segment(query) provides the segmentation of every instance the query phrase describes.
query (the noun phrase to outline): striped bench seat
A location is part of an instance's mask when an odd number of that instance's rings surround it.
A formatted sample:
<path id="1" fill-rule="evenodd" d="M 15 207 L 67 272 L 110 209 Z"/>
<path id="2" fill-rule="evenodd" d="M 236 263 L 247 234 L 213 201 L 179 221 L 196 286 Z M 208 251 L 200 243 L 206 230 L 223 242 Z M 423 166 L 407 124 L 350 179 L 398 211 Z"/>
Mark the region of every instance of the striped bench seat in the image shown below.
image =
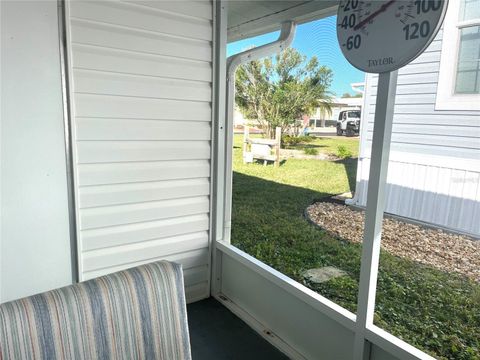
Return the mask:
<path id="1" fill-rule="evenodd" d="M 167 360 L 180 359 L 191 359 L 182 269 L 181 265 L 164 261 L 160 261 L 119 272 L 81 283 L 14 301 L 0 305 L 0 360 L 21 359 L 42 359 L 46 360 L 59 359 L 163 359 Z"/>

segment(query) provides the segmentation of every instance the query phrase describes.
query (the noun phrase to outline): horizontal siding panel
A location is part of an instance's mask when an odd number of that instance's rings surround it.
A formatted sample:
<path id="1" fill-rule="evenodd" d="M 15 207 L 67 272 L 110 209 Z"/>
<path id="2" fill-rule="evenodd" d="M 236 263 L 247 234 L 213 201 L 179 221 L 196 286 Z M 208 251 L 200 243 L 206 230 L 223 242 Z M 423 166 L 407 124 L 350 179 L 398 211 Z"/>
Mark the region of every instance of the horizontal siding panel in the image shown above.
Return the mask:
<path id="1" fill-rule="evenodd" d="M 74 18 L 85 19 L 124 26 L 130 28 L 139 29 L 190 38 L 205 40 L 211 40 L 212 36 L 212 24 L 209 20 L 194 18 L 185 19 L 185 17 L 170 13 L 161 12 L 127 3 L 103 0 L 94 2 L 86 2 L 72 1 L 70 15 Z"/>
<path id="2" fill-rule="evenodd" d="M 208 232 L 199 232 L 170 238 L 131 244 L 123 246 L 100 249 L 82 253 L 83 261 L 84 271 L 89 271 L 96 270 L 107 267 L 111 267 L 143 260 L 147 258 L 156 258 L 160 256 L 166 256 L 174 254 L 183 253 L 199 249 L 208 248 Z"/>
<path id="3" fill-rule="evenodd" d="M 207 231 L 209 227 L 209 218 L 207 214 L 179 217 L 133 224 L 122 225 L 82 231 L 83 247 L 83 251 L 93 250 L 103 248 L 123 245 L 150 240 L 175 236 L 196 232 Z"/>
<path id="4" fill-rule="evenodd" d="M 396 94 L 397 96 L 402 95 L 425 94 L 432 94 L 436 96 L 437 88 L 437 84 L 433 83 L 422 83 L 420 84 L 410 84 L 398 85 L 396 89 Z M 376 97 L 376 92 L 372 95 Z"/>
<path id="5" fill-rule="evenodd" d="M 207 102 L 181 101 L 176 100 L 152 99 L 133 97 L 82 94 L 75 94 L 74 99 L 77 117 L 97 117 L 116 118 L 139 119 L 178 120 L 186 120 L 211 121 L 211 105 Z"/>
<path id="6" fill-rule="evenodd" d="M 402 85 L 408 85 L 421 83 L 424 84 L 437 84 L 438 80 L 438 75 L 439 77 L 438 71 L 429 72 L 417 74 L 404 74 L 398 77 L 397 86 Z M 375 94 L 377 86 L 378 81 L 378 77 L 376 76 L 372 78 L 372 82 L 370 86 L 370 92 L 367 91 L 367 93 Z"/>
<path id="7" fill-rule="evenodd" d="M 394 123 L 392 131 L 394 133 L 411 134 L 436 135 L 458 137 L 463 137 L 478 138 L 478 146 L 480 149 L 480 127 L 464 126 L 460 126 L 456 124 L 453 126 L 443 126 L 439 125 L 433 126 L 427 124 L 421 123 L 402 124 Z M 368 131 L 371 132 L 373 131 L 373 123 L 369 123 L 368 127 Z"/>
<path id="8" fill-rule="evenodd" d="M 423 94 L 431 94 L 436 95 L 437 91 L 437 82 L 413 83 L 408 83 L 398 84 L 396 90 L 396 96 L 402 95 Z M 377 85 L 371 87 L 369 93 L 369 97 L 376 97 L 377 93 Z"/>
<path id="9" fill-rule="evenodd" d="M 83 209 L 80 214 L 80 226 L 81 230 L 91 229 L 126 224 L 150 221 L 191 215 L 207 213 L 209 210 L 209 200 L 207 196 L 191 198 L 157 201 L 134 204 L 95 208 Z"/>
<path id="10" fill-rule="evenodd" d="M 395 101 L 395 105 L 406 105 L 417 106 L 417 104 L 435 104 L 436 94 L 399 94 L 398 96 L 397 94 Z"/>
<path id="11" fill-rule="evenodd" d="M 398 114 L 418 114 L 422 115 L 427 114 L 431 114 L 435 112 L 435 104 L 431 103 L 427 104 L 416 104 L 412 105 L 408 104 L 402 104 L 396 105 L 394 110 L 395 112 L 395 116 Z M 466 111 L 458 111 L 456 112 L 451 112 L 457 115 L 464 116 L 462 115 L 469 116 L 473 113 Z M 374 114 L 375 108 L 375 104 L 369 106 L 368 110 L 370 114 Z"/>
<path id="12" fill-rule="evenodd" d="M 423 53 L 419 56 L 411 63 L 403 68 L 404 69 L 414 64 L 429 63 L 434 63 L 439 62 L 440 58 L 441 51 L 428 51 L 430 52 L 425 52 Z"/>
<path id="13" fill-rule="evenodd" d="M 401 143 L 408 143 L 440 146 L 461 148 L 480 149 L 480 142 L 478 138 L 471 137 L 447 136 L 443 136 L 428 134 L 414 134 L 392 133 L 392 142 Z M 371 142 L 372 134 L 370 131 L 367 136 L 367 139 Z"/>
<path id="14" fill-rule="evenodd" d="M 208 248 L 203 248 L 201 249 L 195 250 L 179 254 L 167 255 L 162 255 L 155 257 L 148 256 L 144 259 L 109 267 L 101 267 L 101 268 L 84 272 L 84 281 L 111 273 L 142 265 L 148 263 L 163 260 L 172 261 L 182 265 L 184 271 L 190 268 L 199 267 L 208 263 L 209 259 L 209 255 Z"/>
<path id="15" fill-rule="evenodd" d="M 441 42 L 443 38 L 443 25 L 439 30 L 434 39 L 434 41 Z"/>
<path id="16" fill-rule="evenodd" d="M 199 0 L 191 1 L 165 0 L 160 2 L 140 0 L 130 0 L 125 2 L 144 6 L 150 8 L 189 16 L 212 20 L 213 16 L 212 11 L 212 5 L 210 1 L 205 1 Z"/>
<path id="17" fill-rule="evenodd" d="M 97 163 L 120 162 L 171 160 L 191 160 L 196 159 L 201 160 L 210 158 L 210 147 L 208 141 L 196 141 L 192 142 L 184 141 L 109 141 L 105 142 L 101 141 L 82 141 L 77 144 L 78 163 Z"/>
<path id="18" fill-rule="evenodd" d="M 79 188 L 79 207 L 82 208 L 144 202 L 151 201 L 156 201 L 179 198 L 190 197 L 204 196 L 209 194 L 210 183 L 208 179 L 191 179 L 186 180 L 181 180 L 154 182 L 126 184 L 106 185 L 85 187 Z"/>
<path id="19" fill-rule="evenodd" d="M 399 69 L 399 78 L 403 76 L 406 76 L 412 74 L 418 75 L 417 74 L 427 73 L 438 72 L 439 68 L 439 64 L 438 60 L 433 62 L 413 62 L 408 65 L 403 67 Z M 438 56 L 438 55 L 439 54 L 435 53 L 434 54 Z"/>
<path id="20" fill-rule="evenodd" d="M 158 162 L 118 163 L 96 164 L 82 164 L 78 165 L 79 186 L 123 183 L 169 180 L 191 178 L 201 178 L 210 176 L 210 169 L 209 160 L 198 161 L 186 160 L 184 161 L 162 161 Z"/>
<path id="21" fill-rule="evenodd" d="M 447 111 L 443 111 L 441 112 L 426 114 L 395 114 L 393 123 L 406 124 L 420 124 L 433 126 L 442 125 L 468 126 L 475 127 L 479 127 L 479 116 L 471 114 L 467 115 L 463 114 L 462 116 L 456 116 L 455 112 Z M 369 124 L 373 123 L 373 114 L 368 114 L 368 120 Z"/>
<path id="22" fill-rule="evenodd" d="M 471 126 L 479 127 L 479 116 L 471 114 L 463 114 L 460 116 L 456 116 L 455 112 L 444 111 L 435 113 L 418 115 L 406 114 L 395 114 L 394 123 L 417 123 L 434 126 L 439 125 Z"/>
<path id="23" fill-rule="evenodd" d="M 441 145 L 423 144 L 399 142 L 392 142 L 391 147 L 391 151 L 414 153 L 421 155 L 427 155 L 444 156 L 452 158 L 457 158 L 460 160 L 478 160 L 480 157 L 480 149 L 464 148 L 459 148 L 443 145 L 448 142 L 446 141 Z M 370 157 L 371 149 L 371 141 L 367 141 L 362 151 L 362 157 Z"/>
<path id="24" fill-rule="evenodd" d="M 164 79 L 156 77 L 133 75 L 127 74 L 94 72 L 85 70 L 74 70 L 75 79 L 74 88 L 74 92 L 79 93 L 84 93 L 108 95 L 140 97 L 195 101 L 201 101 L 210 102 L 212 96 L 210 83 L 175 79 Z"/>
<path id="25" fill-rule="evenodd" d="M 415 106 L 418 104 L 433 104 L 436 98 L 436 94 L 431 93 L 429 94 L 397 94 L 395 98 L 395 106 L 400 105 L 408 105 Z M 377 95 L 373 95 L 371 98 L 374 103 L 376 102 Z"/>
<path id="26" fill-rule="evenodd" d="M 212 76 L 212 68 L 211 63 L 203 61 L 194 61 L 185 59 L 168 57 L 164 56 L 133 52 L 122 50 L 75 44 L 73 47 L 73 68 L 90 69 L 100 71 L 104 71 L 170 78 L 193 80 L 211 82 Z"/>
<path id="27" fill-rule="evenodd" d="M 185 140 L 210 140 L 211 136 L 211 128 L 208 122 L 171 121 L 157 120 L 112 119 L 99 118 L 95 119 L 91 118 L 78 118 L 76 125 L 77 140 L 171 140 Z"/>
<path id="28" fill-rule="evenodd" d="M 159 34 L 150 33 L 143 31 L 118 27 L 72 19 L 71 22 L 71 35 L 73 44 L 85 44 L 117 49 L 146 53 L 200 60 L 211 62 L 212 54 L 211 43 L 206 41 L 192 40 Z"/>
<path id="29" fill-rule="evenodd" d="M 441 33 L 439 37 L 438 35 L 427 48 L 425 51 L 425 53 L 433 52 L 437 52 L 441 51 L 442 46 L 441 35 Z"/>

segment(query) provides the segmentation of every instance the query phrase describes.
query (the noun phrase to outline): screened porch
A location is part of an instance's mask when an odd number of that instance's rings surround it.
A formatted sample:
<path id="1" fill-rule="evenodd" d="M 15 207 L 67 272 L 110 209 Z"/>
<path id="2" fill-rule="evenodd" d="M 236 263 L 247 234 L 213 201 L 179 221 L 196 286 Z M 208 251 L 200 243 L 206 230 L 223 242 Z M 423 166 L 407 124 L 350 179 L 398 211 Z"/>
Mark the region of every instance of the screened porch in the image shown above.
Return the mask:
<path id="1" fill-rule="evenodd" d="M 390 148 L 391 124 L 379 123 L 368 128 L 371 143 L 370 176 L 362 254 L 355 313 L 232 245 L 232 198 L 234 139 L 235 70 L 248 62 L 281 53 L 293 43 L 298 26 L 337 15 L 339 1 L 298 1 L 108 0 L 1 1 L 1 85 L 0 302 L 12 318 L 28 322 L 18 303 L 30 306 L 38 328 L 45 329 L 41 299 L 50 299 L 57 306 L 71 289 L 76 302 L 81 292 L 92 309 L 92 331 L 107 332 L 95 312 L 95 304 L 118 301 L 123 311 L 112 310 L 112 319 L 138 306 L 136 329 L 155 328 L 145 309 L 159 305 L 166 316 L 179 313 L 178 348 L 167 356 L 154 356 L 146 352 L 151 343 L 144 334 L 145 353 L 136 353 L 139 358 L 167 358 L 192 359 L 357 359 L 368 360 L 405 359 L 435 359 L 432 351 L 430 355 L 374 323 L 381 228 L 385 198 L 386 171 L 384 162 Z M 164 261 L 181 265 L 181 269 L 158 270 L 157 276 L 174 300 L 157 302 L 149 299 L 163 296 L 157 287 L 148 288 L 149 265 Z M 83 358 L 58 353 L 61 330 L 52 330 L 47 344 L 33 346 L 42 358 Z M 274 40 L 227 57 L 227 44 L 275 32 Z M 0 344 L 0 358 L 13 359 L 23 338 L 9 333 L 12 322 L 0 322 L 0 334 L 16 345 Z M 109 288 L 120 282 L 121 273 L 130 279 L 139 299 L 123 305 L 120 290 Z M 97 336 L 91 335 L 97 350 L 93 358 L 123 358 L 104 353 L 108 341 L 99 345 Z M 375 85 L 379 93 L 397 85 L 394 76 Z M 65 318 L 57 314 L 62 327 L 75 316 L 66 311 Z M 393 96 L 383 110 L 386 115 L 396 101 Z M 472 346 L 472 360 L 480 351 Z M 96 295 L 97 287 L 103 288 L 103 296 Z M 479 27 L 474 18 L 468 25 Z"/>

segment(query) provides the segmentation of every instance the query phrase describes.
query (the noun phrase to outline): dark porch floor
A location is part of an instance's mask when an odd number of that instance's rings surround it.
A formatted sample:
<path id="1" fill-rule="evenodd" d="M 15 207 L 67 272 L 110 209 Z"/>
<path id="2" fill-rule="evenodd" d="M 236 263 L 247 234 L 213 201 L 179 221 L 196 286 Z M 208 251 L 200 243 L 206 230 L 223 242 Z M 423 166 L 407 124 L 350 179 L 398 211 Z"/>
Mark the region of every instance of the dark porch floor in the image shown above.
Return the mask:
<path id="1" fill-rule="evenodd" d="M 191 304 L 187 306 L 190 336 L 193 360 L 202 360 L 245 359 L 254 360 L 258 359 L 267 360 L 284 360 L 288 358 L 261 337 L 245 323 L 237 317 L 213 298 L 211 298 Z"/>

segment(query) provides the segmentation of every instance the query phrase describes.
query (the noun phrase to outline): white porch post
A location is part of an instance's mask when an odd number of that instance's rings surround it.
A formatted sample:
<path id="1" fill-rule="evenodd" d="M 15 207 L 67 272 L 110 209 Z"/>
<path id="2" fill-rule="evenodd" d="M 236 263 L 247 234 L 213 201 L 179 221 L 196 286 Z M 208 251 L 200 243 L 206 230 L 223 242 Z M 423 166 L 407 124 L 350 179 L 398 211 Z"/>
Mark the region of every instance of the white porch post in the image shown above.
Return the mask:
<path id="1" fill-rule="evenodd" d="M 225 161 L 221 154 L 225 154 L 226 142 L 226 121 L 225 117 L 226 99 L 226 59 L 227 33 L 227 23 L 228 1 L 216 0 L 213 2 L 214 8 L 214 37 L 213 82 L 214 90 L 212 102 L 213 110 L 212 126 L 211 179 L 211 203 L 210 207 L 211 229 L 210 245 L 211 263 L 211 293 L 214 297 L 221 291 L 221 272 L 222 260 L 220 251 L 217 250 L 216 245 L 218 241 L 223 239 L 224 227 L 223 219 L 224 215 L 224 194 L 223 190 L 225 187 Z"/>
<path id="2" fill-rule="evenodd" d="M 366 329 L 373 324 L 377 280 L 383 217 L 386 193 L 386 183 L 388 167 L 395 96 L 398 71 L 387 73 L 380 73 L 378 83 L 376 109 L 375 113 L 368 187 L 361 265 L 358 300 L 354 352 L 354 360 L 361 360 L 370 359 L 370 346 L 365 339 Z"/>

